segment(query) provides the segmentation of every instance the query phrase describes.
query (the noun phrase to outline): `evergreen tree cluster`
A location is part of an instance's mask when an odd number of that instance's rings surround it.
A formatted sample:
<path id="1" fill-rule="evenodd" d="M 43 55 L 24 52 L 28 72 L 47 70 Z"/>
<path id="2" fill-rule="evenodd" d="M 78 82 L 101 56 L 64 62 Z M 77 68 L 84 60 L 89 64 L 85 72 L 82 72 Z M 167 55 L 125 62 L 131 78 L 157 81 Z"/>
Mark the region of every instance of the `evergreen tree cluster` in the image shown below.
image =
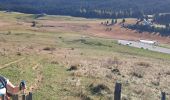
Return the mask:
<path id="1" fill-rule="evenodd" d="M 123 27 L 128 28 L 130 29 L 139 31 L 139 33 L 145 32 L 156 33 L 160 33 L 161 36 L 170 36 L 170 27 L 169 26 L 163 27 L 158 27 L 146 25 L 139 24 L 136 24 L 132 25 L 127 25 Z"/>
<path id="2" fill-rule="evenodd" d="M 111 21 L 108 20 L 104 22 L 101 22 L 102 25 L 110 26 L 116 24 L 117 24 L 117 19 L 111 19 Z"/>
<path id="3" fill-rule="evenodd" d="M 123 18 L 132 17 L 137 18 L 143 16 L 143 14 L 147 14 L 164 13 L 170 12 L 170 0 L 164 0 L 166 1 L 160 0 L 0 0 L 0 10 L 16 11 L 26 13 L 33 13 L 31 14 L 43 13 L 55 15 L 68 15 L 81 17 L 92 18 Z"/>
<path id="4" fill-rule="evenodd" d="M 154 22 L 161 24 L 167 25 L 166 26 L 170 24 L 170 13 L 168 14 L 155 14 L 154 18 Z"/>

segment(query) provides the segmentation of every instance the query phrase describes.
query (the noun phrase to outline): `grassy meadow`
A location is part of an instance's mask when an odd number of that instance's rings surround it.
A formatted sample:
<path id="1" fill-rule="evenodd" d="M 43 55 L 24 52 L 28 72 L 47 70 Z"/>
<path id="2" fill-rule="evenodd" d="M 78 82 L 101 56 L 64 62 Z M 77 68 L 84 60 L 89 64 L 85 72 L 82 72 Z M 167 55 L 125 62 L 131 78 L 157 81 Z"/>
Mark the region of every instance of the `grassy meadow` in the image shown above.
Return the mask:
<path id="1" fill-rule="evenodd" d="M 119 45 L 115 39 L 104 38 L 90 35 L 87 33 L 85 28 L 82 32 L 76 27 L 75 23 L 82 25 L 89 22 L 94 23 L 104 21 L 101 19 L 89 19 L 60 16 L 45 16 L 38 18 L 31 14 L 11 13 L 0 12 L 0 75 L 6 76 L 12 82 L 17 85 L 23 78 L 27 83 L 27 93 L 31 91 L 35 100 L 111 100 L 113 97 L 115 82 L 122 82 L 122 100 L 160 100 L 160 91 L 165 91 L 166 93 L 170 93 L 170 89 L 169 85 L 170 81 L 170 55 L 126 46 Z M 37 26 L 32 27 L 32 21 L 37 21 Z M 71 25 L 75 26 L 73 31 L 69 26 L 69 28 L 63 26 Z M 62 23 L 62 26 L 55 26 L 54 23 Z M 46 25 L 42 22 L 47 22 L 47 25 Z"/>

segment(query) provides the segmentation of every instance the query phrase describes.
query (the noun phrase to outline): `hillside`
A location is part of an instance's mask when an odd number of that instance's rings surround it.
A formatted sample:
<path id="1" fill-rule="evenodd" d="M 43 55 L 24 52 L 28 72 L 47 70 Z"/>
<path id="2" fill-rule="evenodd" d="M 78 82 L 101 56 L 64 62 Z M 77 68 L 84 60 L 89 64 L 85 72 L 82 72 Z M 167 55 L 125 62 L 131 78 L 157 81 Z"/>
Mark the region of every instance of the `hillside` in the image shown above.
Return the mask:
<path id="1" fill-rule="evenodd" d="M 56 15 L 64 15 L 79 16 L 83 17 L 100 18 L 104 18 L 123 17 L 142 17 L 140 16 L 144 13 L 146 14 L 165 13 L 170 12 L 170 1 L 168 0 L 68 0 L 70 1 L 66 0 L 0 0 L 0 9 L 2 10 L 17 11 L 27 13 L 44 13 Z"/>
<path id="2" fill-rule="evenodd" d="M 117 24 L 113 27 L 111 31 L 106 31 L 106 26 L 99 24 L 107 20 L 103 19 L 91 19 L 63 16 L 51 16 L 47 15 L 39 18 L 35 18 L 36 15 L 11 12 L 0 12 L 0 75 L 3 75 L 10 79 L 13 83 L 17 84 L 24 79 L 27 83 L 27 89 L 26 93 L 32 91 L 34 100 L 108 100 L 113 99 L 114 87 L 116 82 L 122 82 L 122 100 L 159 100 L 161 91 L 165 91 L 169 95 L 170 89 L 169 85 L 170 81 L 170 55 L 132 47 L 121 45 L 117 43 L 116 39 L 131 39 L 136 40 L 140 37 L 144 38 L 155 39 L 161 43 L 170 43 L 170 39 L 156 35 L 152 35 L 147 33 L 141 34 L 136 34 L 135 31 L 129 30 L 122 28 Z M 128 23 L 133 23 L 135 19 L 126 19 Z M 161 47 L 170 47 L 170 44 L 162 44 Z M 36 25 L 32 25 L 35 20 Z M 167 99 L 170 99 L 167 95 Z M 122 20 L 121 18 L 118 22 Z"/>

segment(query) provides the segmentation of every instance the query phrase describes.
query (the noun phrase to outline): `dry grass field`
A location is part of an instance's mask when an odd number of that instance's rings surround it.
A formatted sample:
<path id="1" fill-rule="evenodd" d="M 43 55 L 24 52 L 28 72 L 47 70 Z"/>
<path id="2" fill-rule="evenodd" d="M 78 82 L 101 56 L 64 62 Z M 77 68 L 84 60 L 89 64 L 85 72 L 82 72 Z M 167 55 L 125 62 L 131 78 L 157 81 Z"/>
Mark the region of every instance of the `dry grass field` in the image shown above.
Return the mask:
<path id="1" fill-rule="evenodd" d="M 161 45 L 169 47 L 170 38 L 166 37 L 160 37 L 160 36 L 147 33 L 140 34 L 133 31 L 121 28 L 119 24 L 112 26 L 112 31 L 106 31 L 107 27 L 100 24 L 102 22 L 107 20 L 99 19 L 89 19 L 60 16 L 44 16 L 39 18 L 35 18 L 36 15 L 18 13 L 10 12 L 11 13 L 0 12 L 0 74 L 5 76 L 17 85 L 23 78 L 27 83 L 27 92 L 32 91 L 35 100 L 109 100 L 113 99 L 114 88 L 115 82 L 122 82 L 122 100 L 160 100 L 160 94 L 162 90 L 169 94 L 170 92 L 170 55 L 121 45 L 116 42 L 116 39 L 122 39 L 137 40 L 141 38 L 153 39 L 165 44 Z M 127 19 L 132 24 L 135 19 Z M 32 22 L 37 23 L 33 28 Z M 169 95 L 167 95 L 167 99 L 169 99 Z"/>

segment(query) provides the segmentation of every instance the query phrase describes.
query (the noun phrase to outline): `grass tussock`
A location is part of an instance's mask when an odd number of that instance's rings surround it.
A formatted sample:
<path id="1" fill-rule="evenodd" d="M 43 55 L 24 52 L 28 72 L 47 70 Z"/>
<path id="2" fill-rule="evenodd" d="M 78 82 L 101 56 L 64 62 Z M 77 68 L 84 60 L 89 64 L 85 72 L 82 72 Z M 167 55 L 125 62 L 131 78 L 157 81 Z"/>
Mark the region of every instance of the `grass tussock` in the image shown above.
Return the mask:
<path id="1" fill-rule="evenodd" d="M 123 62 L 117 57 L 113 57 L 115 58 L 108 58 L 102 61 L 102 65 L 103 67 L 107 67 L 109 69 L 113 69 L 114 68 L 118 69 L 119 66 L 122 65 Z"/>
<path id="2" fill-rule="evenodd" d="M 136 65 L 146 67 L 151 67 L 151 64 L 147 62 L 137 62 Z"/>
<path id="3" fill-rule="evenodd" d="M 131 75 L 138 78 L 143 78 L 145 74 L 145 72 L 143 68 L 137 66 L 133 66 L 133 71 L 132 69 Z"/>
<path id="4" fill-rule="evenodd" d="M 94 100 L 92 99 L 86 94 L 82 92 L 81 92 L 79 93 L 78 94 L 78 98 L 79 96 L 81 100 Z"/>
<path id="5" fill-rule="evenodd" d="M 55 64 L 58 65 L 60 63 L 57 61 L 51 61 L 51 64 Z"/>
<path id="6" fill-rule="evenodd" d="M 109 87 L 102 83 L 100 84 L 92 84 L 94 83 L 90 84 L 89 88 L 90 88 L 91 93 L 94 95 L 99 95 L 110 94 L 111 93 L 111 89 L 110 91 Z"/>

